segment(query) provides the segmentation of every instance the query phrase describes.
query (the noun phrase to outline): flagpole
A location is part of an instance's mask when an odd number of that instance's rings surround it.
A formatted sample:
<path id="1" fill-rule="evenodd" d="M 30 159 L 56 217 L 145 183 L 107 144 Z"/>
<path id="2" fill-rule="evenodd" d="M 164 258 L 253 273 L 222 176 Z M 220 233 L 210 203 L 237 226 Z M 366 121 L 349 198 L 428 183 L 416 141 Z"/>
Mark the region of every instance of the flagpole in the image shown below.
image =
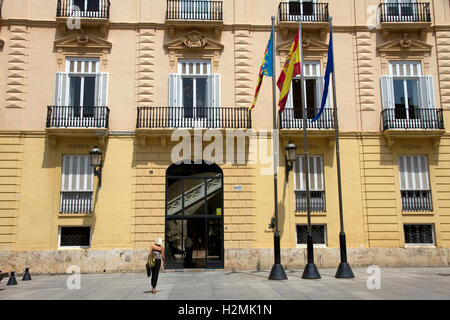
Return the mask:
<path id="1" fill-rule="evenodd" d="M 277 184 L 278 158 L 278 152 L 279 144 L 276 142 L 278 138 L 277 114 L 276 89 L 275 55 L 275 34 L 274 30 L 275 22 L 275 17 L 271 16 L 272 24 L 272 80 L 273 102 L 273 129 L 272 136 L 273 152 L 274 174 L 274 201 L 275 221 L 274 244 L 274 264 L 269 276 L 269 280 L 287 280 L 287 277 L 281 263 L 281 259 L 280 238 L 278 220 L 278 188 Z"/>
<path id="2" fill-rule="evenodd" d="M 337 278 L 354 278 L 354 275 L 350 266 L 347 261 L 346 235 L 344 231 L 343 212 L 342 188 L 341 179 L 340 153 L 339 136 L 339 127 L 337 109 L 337 103 L 336 90 L 334 54 L 334 50 L 331 50 L 333 64 L 332 65 L 333 98 L 334 112 L 335 138 L 337 171 L 338 187 L 339 210 L 340 220 L 340 232 L 339 236 L 340 250 L 340 255 L 341 261 L 335 276 Z M 329 19 L 330 33 L 330 37 L 332 37 L 332 18 L 330 15 Z M 330 41 L 330 45 L 334 45 L 334 42 Z"/>
<path id="3" fill-rule="evenodd" d="M 304 108 L 303 113 L 303 122 L 304 144 L 305 175 L 307 213 L 307 220 L 308 224 L 307 229 L 307 263 L 304 270 L 302 277 L 304 279 L 320 279 L 321 277 L 314 262 L 314 257 L 313 242 L 311 224 L 311 213 L 309 175 L 309 157 L 308 153 L 307 130 L 307 106 L 306 97 L 305 82 L 303 70 L 303 53 L 302 30 L 302 17 L 300 16 L 298 20 L 299 26 L 299 40 L 298 44 L 300 53 L 301 81 L 301 92 L 302 100 Z"/>

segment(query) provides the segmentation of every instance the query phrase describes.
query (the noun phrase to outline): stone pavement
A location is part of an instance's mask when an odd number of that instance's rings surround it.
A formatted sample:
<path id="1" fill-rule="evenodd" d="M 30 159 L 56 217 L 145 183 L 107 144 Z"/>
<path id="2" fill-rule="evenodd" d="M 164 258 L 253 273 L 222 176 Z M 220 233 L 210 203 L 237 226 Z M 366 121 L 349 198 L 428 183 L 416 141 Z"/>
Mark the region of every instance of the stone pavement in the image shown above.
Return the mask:
<path id="1" fill-rule="evenodd" d="M 165 272 L 160 274 L 156 294 L 151 294 L 150 282 L 144 273 L 138 274 L 82 274 L 80 290 L 68 290 L 66 284 L 69 275 L 39 276 L 31 274 L 33 281 L 21 282 L 21 276 L 16 276 L 18 286 L 6 286 L 7 278 L 0 281 L 0 300 L 32 299 L 43 300 L 61 299 L 66 300 L 88 300 L 92 299 L 107 300 L 117 299 L 122 300 L 222 300 L 232 299 L 247 300 L 270 300 L 351 299 L 399 299 L 403 300 L 428 299 L 450 299 L 450 268 L 381 268 L 381 288 L 370 290 L 367 286 L 367 281 L 370 276 L 366 268 L 354 268 L 356 279 L 334 279 L 335 269 L 320 269 L 322 280 L 301 280 L 302 270 L 287 270 L 288 281 L 267 281 L 269 271 L 250 271 L 238 272 L 216 271 L 194 272 Z"/>

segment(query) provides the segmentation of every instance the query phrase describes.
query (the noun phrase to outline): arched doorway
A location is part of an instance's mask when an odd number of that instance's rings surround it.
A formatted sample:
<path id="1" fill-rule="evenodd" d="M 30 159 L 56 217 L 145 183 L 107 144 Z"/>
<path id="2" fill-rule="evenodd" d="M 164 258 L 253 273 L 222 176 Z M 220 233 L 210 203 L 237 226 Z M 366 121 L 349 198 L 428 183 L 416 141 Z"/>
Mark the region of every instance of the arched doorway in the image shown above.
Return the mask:
<path id="1" fill-rule="evenodd" d="M 171 165 L 166 172 L 166 204 L 165 227 L 166 247 L 165 251 L 166 263 L 166 268 L 224 268 L 223 215 L 223 173 L 219 166 L 213 164 L 209 165 L 204 162 L 200 164 L 189 164 Z"/>

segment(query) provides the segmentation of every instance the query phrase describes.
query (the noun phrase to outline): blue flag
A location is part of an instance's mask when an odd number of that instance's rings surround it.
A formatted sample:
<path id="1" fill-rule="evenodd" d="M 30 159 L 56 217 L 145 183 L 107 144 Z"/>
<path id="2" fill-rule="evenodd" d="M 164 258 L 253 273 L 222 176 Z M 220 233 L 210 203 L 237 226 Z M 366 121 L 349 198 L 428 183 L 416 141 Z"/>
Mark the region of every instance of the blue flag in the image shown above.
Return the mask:
<path id="1" fill-rule="evenodd" d="M 334 69 L 333 52 L 333 44 L 332 31 L 330 31 L 330 37 L 328 53 L 328 58 L 326 70 L 324 77 L 325 81 L 324 85 L 324 89 L 322 97 L 321 106 L 319 113 L 315 116 L 316 117 L 310 121 L 312 122 L 318 120 L 321 116 L 324 110 L 328 94 L 329 85 L 330 81 L 330 77 L 331 71 L 332 73 Z"/>
<path id="2" fill-rule="evenodd" d="M 271 77 L 272 77 L 273 73 L 273 36 L 274 30 L 272 30 L 271 33 L 264 57 L 261 69 L 261 73 L 266 76 Z"/>

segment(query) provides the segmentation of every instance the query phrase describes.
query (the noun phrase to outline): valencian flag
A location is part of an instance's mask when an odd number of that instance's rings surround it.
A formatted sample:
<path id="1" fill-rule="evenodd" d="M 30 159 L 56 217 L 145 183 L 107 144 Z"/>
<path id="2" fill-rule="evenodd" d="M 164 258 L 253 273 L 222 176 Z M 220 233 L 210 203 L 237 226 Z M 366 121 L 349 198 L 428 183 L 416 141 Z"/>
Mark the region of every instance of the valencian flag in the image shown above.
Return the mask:
<path id="1" fill-rule="evenodd" d="M 331 71 L 332 73 L 334 69 L 333 52 L 333 43 L 332 30 L 330 30 L 330 38 L 328 52 L 328 58 L 327 65 L 324 77 L 325 81 L 324 82 L 324 89 L 321 102 L 321 107 L 318 114 L 316 115 L 314 119 L 311 120 L 311 122 L 318 120 L 321 116 L 324 110 L 326 102 L 328 96 L 328 92 L 330 81 L 330 77 Z"/>
<path id="2" fill-rule="evenodd" d="M 280 95 L 280 99 L 278 104 L 281 112 L 283 112 L 288 96 L 290 90 L 292 78 L 300 74 L 301 74 L 300 50 L 299 47 L 299 31 L 298 31 L 290 50 L 289 54 L 287 58 L 282 71 L 277 82 L 277 86 L 281 92 Z"/>
<path id="3" fill-rule="evenodd" d="M 251 111 L 255 106 L 259 93 L 259 92 L 262 85 L 263 77 L 264 75 L 270 77 L 274 76 L 273 75 L 273 36 L 274 30 L 272 29 L 270 37 L 264 56 L 262 64 L 260 69 L 258 81 L 257 85 L 253 102 L 250 108 Z"/>

